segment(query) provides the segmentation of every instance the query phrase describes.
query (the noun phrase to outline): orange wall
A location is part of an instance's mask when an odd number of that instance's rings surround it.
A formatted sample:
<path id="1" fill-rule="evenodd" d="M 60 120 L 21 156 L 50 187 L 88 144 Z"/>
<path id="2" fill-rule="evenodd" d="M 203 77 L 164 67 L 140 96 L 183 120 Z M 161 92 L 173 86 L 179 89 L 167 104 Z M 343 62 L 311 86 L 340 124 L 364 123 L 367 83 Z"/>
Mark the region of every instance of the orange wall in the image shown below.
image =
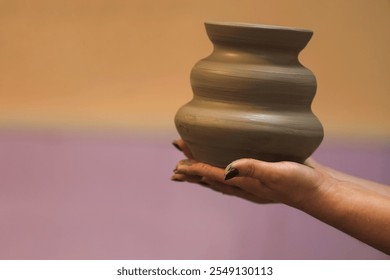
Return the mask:
<path id="1" fill-rule="evenodd" d="M 388 68 L 390 64 L 390 1 L 382 0 L 373 1 L 363 0 L 347 1 L 275 0 L 271 1 L 249 0 L 234 1 L 228 0 L 203 0 L 191 1 L 175 0 L 135 1 L 113 0 L 34 0 L 0 0 L 0 126 L 5 127 L 13 126 L 71 128 L 117 128 L 127 130 L 138 128 L 174 130 L 173 119 L 176 110 L 192 97 L 189 81 L 189 72 L 196 61 L 210 53 L 211 45 L 204 30 L 203 22 L 208 20 L 235 21 L 303 27 L 314 30 L 314 37 L 301 55 L 301 61 L 316 74 L 319 88 L 312 108 L 324 125 L 327 135 L 390 137 L 390 85 Z"/>

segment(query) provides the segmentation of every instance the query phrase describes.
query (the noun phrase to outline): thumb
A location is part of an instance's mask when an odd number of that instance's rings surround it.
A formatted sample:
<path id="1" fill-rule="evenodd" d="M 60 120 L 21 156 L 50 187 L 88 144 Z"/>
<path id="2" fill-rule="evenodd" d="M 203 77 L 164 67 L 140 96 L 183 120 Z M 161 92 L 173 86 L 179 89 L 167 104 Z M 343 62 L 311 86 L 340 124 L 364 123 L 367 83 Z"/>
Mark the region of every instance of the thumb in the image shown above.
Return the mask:
<path id="1" fill-rule="evenodd" d="M 179 140 L 174 140 L 172 143 L 172 145 L 178 149 L 179 151 L 183 152 L 186 157 L 190 159 L 192 159 L 194 158 L 189 148 L 186 144 L 183 139 L 177 139 Z"/>
<path id="2" fill-rule="evenodd" d="M 278 176 L 278 169 L 274 167 L 276 163 L 261 161 L 253 159 L 243 158 L 245 159 L 240 159 L 232 162 L 226 167 L 224 175 L 224 179 L 227 180 L 231 179 L 235 177 L 249 177 L 258 179 L 263 180 L 269 179 L 274 176 Z"/>

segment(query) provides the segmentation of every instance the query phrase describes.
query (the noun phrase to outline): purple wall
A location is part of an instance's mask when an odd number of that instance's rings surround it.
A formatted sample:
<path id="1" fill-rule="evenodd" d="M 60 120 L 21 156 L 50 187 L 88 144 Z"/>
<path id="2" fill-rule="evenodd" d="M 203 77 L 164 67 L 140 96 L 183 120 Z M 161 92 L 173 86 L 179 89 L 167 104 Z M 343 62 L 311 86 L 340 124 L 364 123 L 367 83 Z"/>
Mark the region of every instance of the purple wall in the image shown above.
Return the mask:
<path id="1" fill-rule="evenodd" d="M 170 144 L 171 139 L 165 137 L 83 134 L 72 134 L 61 132 L 42 133 L 1 131 L 0 139 L 0 259 L 390 259 L 389 257 L 297 210 L 281 205 L 257 205 L 216 193 L 198 186 L 170 181 L 172 170 L 181 156 Z M 325 141 L 315 156 L 318 161 L 357 175 L 389 184 L 390 146 L 369 143 L 359 144 L 331 141 Z"/>

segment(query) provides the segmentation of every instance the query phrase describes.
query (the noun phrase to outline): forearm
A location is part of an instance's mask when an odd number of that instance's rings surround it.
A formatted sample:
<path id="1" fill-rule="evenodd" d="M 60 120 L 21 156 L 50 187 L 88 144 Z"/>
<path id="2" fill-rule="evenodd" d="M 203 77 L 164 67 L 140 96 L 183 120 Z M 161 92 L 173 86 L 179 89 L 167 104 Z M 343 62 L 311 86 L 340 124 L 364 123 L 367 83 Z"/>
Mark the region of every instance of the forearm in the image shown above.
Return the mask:
<path id="1" fill-rule="evenodd" d="M 308 165 L 312 166 L 314 168 L 327 173 L 333 177 L 339 180 L 354 183 L 361 186 L 362 187 L 385 195 L 390 196 L 390 186 L 389 186 L 368 180 L 353 176 L 333 169 L 326 166 L 324 166 L 318 163 L 313 160 L 309 160 L 311 161 L 308 161 Z"/>
<path id="2" fill-rule="evenodd" d="M 307 201 L 298 207 L 305 212 L 334 227 L 390 255 L 390 197 L 363 188 L 352 183 L 338 181 L 337 183 L 327 187 L 323 191 L 319 193 L 315 201 Z"/>
<path id="3" fill-rule="evenodd" d="M 357 177 L 337 171 L 336 171 L 332 169 L 328 169 L 332 175 L 334 177 L 340 180 L 349 182 L 354 183 L 360 186 L 369 190 L 377 192 L 383 195 L 389 196 L 390 198 L 390 186 L 371 181 Z"/>

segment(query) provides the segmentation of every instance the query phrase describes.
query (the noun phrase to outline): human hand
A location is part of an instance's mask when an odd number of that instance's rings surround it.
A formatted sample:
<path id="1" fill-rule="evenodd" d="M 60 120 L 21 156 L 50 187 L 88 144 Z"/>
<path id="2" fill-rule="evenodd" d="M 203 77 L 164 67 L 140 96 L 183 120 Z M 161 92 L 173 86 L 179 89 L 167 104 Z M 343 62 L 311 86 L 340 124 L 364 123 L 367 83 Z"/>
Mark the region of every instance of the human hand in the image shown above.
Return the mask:
<path id="1" fill-rule="evenodd" d="M 266 203 L 279 202 L 287 204 L 294 207 L 299 208 L 307 201 L 313 200 L 317 195 L 331 185 L 334 179 L 321 170 L 305 165 L 292 162 L 281 162 L 273 163 L 260 161 L 252 159 L 240 159 L 233 162 L 224 170 L 210 165 L 193 160 L 192 156 L 188 148 L 182 140 L 174 141 L 175 146 L 184 152 L 189 159 L 182 160 L 176 166 L 172 180 L 196 183 L 222 193 L 239 197 L 257 203 Z M 306 164 L 315 166 L 314 162 L 310 160 Z"/>

